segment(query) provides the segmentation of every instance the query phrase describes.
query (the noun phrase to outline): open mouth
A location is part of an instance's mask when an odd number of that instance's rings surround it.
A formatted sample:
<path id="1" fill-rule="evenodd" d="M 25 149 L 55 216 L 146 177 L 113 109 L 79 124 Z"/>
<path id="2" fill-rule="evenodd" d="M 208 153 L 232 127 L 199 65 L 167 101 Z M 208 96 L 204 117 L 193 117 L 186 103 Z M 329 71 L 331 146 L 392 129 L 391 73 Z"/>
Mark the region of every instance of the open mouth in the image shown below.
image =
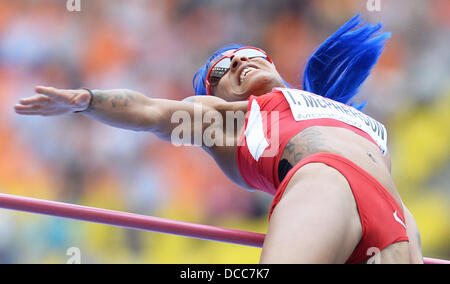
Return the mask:
<path id="1" fill-rule="evenodd" d="M 240 72 L 239 81 L 239 85 L 241 85 L 243 84 L 246 77 L 251 73 L 258 69 L 258 68 L 251 66 L 247 66 Z"/>

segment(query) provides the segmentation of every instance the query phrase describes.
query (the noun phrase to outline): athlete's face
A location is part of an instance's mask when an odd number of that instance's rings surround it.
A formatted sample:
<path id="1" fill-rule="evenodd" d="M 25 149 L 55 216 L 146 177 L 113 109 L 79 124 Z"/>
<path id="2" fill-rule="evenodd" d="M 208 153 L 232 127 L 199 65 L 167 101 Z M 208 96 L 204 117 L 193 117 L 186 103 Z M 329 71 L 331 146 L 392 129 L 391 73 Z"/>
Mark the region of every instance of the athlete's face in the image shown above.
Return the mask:
<path id="1" fill-rule="evenodd" d="M 234 55 L 231 59 L 231 64 L 229 69 L 216 85 L 211 87 L 211 94 L 227 101 L 242 101 L 247 100 L 250 95 L 259 96 L 271 92 L 272 89 L 278 87 L 286 87 L 280 75 L 273 64 L 266 59 L 261 57 L 248 58 L 242 55 Z"/>

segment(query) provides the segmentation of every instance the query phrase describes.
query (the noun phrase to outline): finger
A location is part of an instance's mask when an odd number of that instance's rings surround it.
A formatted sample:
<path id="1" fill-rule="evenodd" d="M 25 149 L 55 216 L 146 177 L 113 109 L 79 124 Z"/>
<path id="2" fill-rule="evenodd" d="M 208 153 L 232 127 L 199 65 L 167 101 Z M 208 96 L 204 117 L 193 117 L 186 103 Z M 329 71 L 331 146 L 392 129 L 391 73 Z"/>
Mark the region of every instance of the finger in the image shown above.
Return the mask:
<path id="1" fill-rule="evenodd" d="M 37 104 L 43 105 L 48 103 L 51 99 L 48 96 L 44 95 L 35 95 L 30 97 L 21 99 L 19 101 L 22 105 Z"/>
<path id="2" fill-rule="evenodd" d="M 38 111 L 17 111 L 17 114 L 24 115 L 43 115 Z"/>
<path id="3" fill-rule="evenodd" d="M 15 110 L 17 114 L 30 115 L 40 115 L 41 113 L 42 112 L 38 109 L 31 109 L 23 108 L 26 106 L 22 106 L 16 105 L 15 107 L 14 105 L 14 110 Z"/>
<path id="4" fill-rule="evenodd" d="M 42 109 L 42 105 L 26 105 L 16 104 L 14 107 L 15 110 L 18 111 L 36 111 Z"/>
<path id="5" fill-rule="evenodd" d="M 38 94 L 43 94 L 52 97 L 60 97 L 61 95 L 61 90 L 52 87 L 36 86 L 35 88 L 35 92 L 40 93 Z"/>

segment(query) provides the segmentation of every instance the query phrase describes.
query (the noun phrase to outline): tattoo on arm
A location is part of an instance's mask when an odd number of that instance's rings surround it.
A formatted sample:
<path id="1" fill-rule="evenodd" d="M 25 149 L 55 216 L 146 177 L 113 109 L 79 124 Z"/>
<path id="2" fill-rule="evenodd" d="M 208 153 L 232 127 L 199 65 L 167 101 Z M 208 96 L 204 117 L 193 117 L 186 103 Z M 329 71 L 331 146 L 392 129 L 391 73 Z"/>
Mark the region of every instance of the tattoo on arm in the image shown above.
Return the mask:
<path id="1" fill-rule="evenodd" d="M 127 107 L 129 103 L 135 100 L 135 96 L 132 92 L 128 92 L 124 90 L 115 90 L 110 92 L 108 91 L 95 91 L 93 99 L 89 111 L 93 111 L 96 107 L 105 106 L 109 103 L 112 108 Z"/>

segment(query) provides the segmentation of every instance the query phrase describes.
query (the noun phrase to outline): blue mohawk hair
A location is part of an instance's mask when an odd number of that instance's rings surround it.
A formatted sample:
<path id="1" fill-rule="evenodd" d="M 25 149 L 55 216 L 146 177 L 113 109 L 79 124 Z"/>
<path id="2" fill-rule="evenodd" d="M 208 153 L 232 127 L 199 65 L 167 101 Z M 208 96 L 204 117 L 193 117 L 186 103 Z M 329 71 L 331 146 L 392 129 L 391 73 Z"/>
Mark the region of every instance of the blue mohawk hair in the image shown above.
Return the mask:
<path id="1" fill-rule="evenodd" d="M 369 75 L 371 70 L 376 63 L 383 50 L 386 40 L 391 34 L 387 32 L 379 32 L 383 26 L 380 24 L 376 25 L 364 24 L 359 14 L 345 24 L 323 43 L 310 58 L 306 66 L 303 77 L 303 90 L 313 93 L 347 104 L 357 93 L 359 88 Z M 349 104 L 362 111 L 367 102 L 357 105 Z"/>

